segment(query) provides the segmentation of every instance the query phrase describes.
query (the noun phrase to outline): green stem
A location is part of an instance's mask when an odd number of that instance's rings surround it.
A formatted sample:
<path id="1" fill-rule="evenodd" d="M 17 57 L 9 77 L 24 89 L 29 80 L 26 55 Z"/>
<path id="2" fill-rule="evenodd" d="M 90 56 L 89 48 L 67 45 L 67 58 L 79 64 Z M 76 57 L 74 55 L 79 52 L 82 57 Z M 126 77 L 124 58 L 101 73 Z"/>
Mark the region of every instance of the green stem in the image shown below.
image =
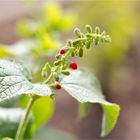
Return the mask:
<path id="1" fill-rule="evenodd" d="M 47 79 L 47 80 L 42 83 L 44 84 L 48 84 L 53 78 L 53 73 L 51 73 Z"/>
<path id="2" fill-rule="evenodd" d="M 23 139 L 26 128 L 29 118 L 31 110 L 32 107 L 34 103 L 38 97 L 39 96 L 33 95 L 32 95 L 29 102 L 28 103 L 25 114 L 21 121 L 16 135 L 16 139 L 14 140 L 22 140 Z M 51 73 L 49 77 L 48 77 L 46 81 L 42 82 L 45 84 L 48 84 L 50 81 L 51 83 L 51 81 L 54 77 L 53 73 Z M 64 59 L 68 58 L 71 54 L 72 50 L 73 51 L 72 47 L 66 54 L 64 58 Z M 60 66 L 60 65 L 54 68 L 56 69 L 53 71 L 57 72 L 59 70 Z"/>
<path id="3" fill-rule="evenodd" d="M 47 79 L 47 80 L 43 82 L 43 84 L 47 84 L 51 82 L 52 79 L 53 81 L 54 76 L 52 72 Z M 71 54 L 73 50 L 73 47 L 72 49 L 71 47 L 65 55 L 63 59 L 67 59 Z M 57 72 L 59 69 L 61 65 L 59 65 L 55 67 L 54 71 Z"/>
<path id="4" fill-rule="evenodd" d="M 26 108 L 25 114 L 22 119 L 19 125 L 19 126 L 16 136 L 15 140 L 22 140 L 23 139 L 26 128 L 29 118 L 31 110 L 32 107 L 37 98 L 37 96 L 32 96 L 30 99 Z"/>

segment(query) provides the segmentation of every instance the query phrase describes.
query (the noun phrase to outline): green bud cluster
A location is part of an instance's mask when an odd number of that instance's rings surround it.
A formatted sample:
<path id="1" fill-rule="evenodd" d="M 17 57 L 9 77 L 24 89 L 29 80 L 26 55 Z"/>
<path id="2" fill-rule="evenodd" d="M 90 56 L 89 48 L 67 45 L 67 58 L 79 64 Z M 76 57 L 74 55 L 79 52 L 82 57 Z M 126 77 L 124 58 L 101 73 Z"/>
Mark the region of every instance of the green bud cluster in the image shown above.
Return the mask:
<path id="1" fill-rule="evenodd" d="M 76 34 L 76 39 L 72 40 L 69 40 L 64 48 L 59 51 L 59 53 L 54 57 L 58 60 L 54 61 L 53 66 L 50 66 L 47 62 L 45 65 L 42 70 L 42 74 L 43 76 L 48 74 L 49 72 L 49 76 L 47 79 L 44 83 L 49 84 L 53 80 L 57 81 L 58 84 L 60 77 L 61 74 L 66 75 L 66 76 L 70 74 L 68 70 L 69 64 L 70 63 L 68 59 L 70 57 L 83 57 L 84 51 L 84 49 L 88 49 L 92 46 L 95 46 L 100 44 L 101 43 L 107 43 L 111 41 L 111 39 L 108 34 L 107 36 L 105 32 L 106 31 L 101 32 L 99 27 L 96 27 L 94 31 L 94 33 L 92 27 L 89 25 L 85 25 L 86 33 L 83 33 L 79 30 L 81 29 L 75 28 L 74 30 L 75 36 Z"/>

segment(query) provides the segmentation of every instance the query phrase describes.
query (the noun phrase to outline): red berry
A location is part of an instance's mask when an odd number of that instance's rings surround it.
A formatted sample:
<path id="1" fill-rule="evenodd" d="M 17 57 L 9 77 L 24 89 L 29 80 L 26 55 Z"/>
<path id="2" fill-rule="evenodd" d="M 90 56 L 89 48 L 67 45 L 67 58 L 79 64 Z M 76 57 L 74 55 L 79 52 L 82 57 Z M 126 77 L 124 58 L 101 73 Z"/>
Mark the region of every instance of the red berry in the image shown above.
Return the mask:
<path id="1" fill-rule="evenodd" d="M 59 53 L 62 54 L 66 53 L 65 52 L 64 48 L 63 50 L 62 48 Z"/>
<path id="2" fill-rule="evenodd" d="M 55 88 L 56 90 L 60 90 L 61 88 L 61 86 L 60 85 L 56 85 Z"/>
<path id="3" fill-rule="evenodd" d="M 76 63 L 70 63 L 69 67 L 74 70 L 76 70 L 78 66 L 77 65 Z"/>

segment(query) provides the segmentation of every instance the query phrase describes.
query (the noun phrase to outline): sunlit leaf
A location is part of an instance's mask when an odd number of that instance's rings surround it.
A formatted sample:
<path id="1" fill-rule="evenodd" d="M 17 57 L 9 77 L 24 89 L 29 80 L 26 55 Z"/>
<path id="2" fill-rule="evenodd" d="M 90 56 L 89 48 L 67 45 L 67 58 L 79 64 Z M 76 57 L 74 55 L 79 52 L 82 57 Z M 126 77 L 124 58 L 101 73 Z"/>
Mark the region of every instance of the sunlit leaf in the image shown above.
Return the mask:
<path id="1" fill-rule="evenodd" d="M 28 70 L 26 68 L 19 64 L 17 64 L 14 62 L 9 61 L 5 60 L 0 60 L 0 101 L 2 101 L 6 99 L 10 98 L 17 95 L 26 94 L 36 94 L 42 96 L 50 96 L 51 94 L 52 93 L 50 88 L 49 87 L 49 86 L 41 84 L 33 84 L 29 81 L 31 80 Z"/>
<path id="2" fill-rule="evenodd" d="M 76 71 L 71 71 L 71 72 L 70 76 L 69 76 L 62 78 L 61 85 L 68 93 L 79 101 L 79 102 L 84 103 L 88 102 L 95 103 L 99 103 L 103 108 L 103 113 L 102 130 L 101 136 L 106 136 L 114 127 L 116 123 L 119 113 L 119 106 L 116 104 L 111 103 L 105 100 L 105 97 L 103 96 L 99 82 L 95 77 L 95 76 L 91 74 L 88 72 L 78 70 Z"/>

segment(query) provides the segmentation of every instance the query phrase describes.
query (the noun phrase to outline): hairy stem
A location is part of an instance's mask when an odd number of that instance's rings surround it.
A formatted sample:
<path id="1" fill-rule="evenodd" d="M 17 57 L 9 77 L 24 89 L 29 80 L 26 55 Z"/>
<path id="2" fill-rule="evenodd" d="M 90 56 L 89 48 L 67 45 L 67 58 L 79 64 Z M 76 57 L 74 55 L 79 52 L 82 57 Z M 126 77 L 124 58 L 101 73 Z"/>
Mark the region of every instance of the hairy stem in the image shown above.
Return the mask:
<path id="1" fill-rule="evenodd" d="M 24 135 L 28 122 L 31 110 L 32 107 L 37 98 L 36 94 L 35 96 L 33 95 L 30 99 L 26 108 L 25 114 L 22 119 L 19 125 L 19 126 L 16 136 L 15 140 L 22 140 L 24 136 Z"/>
<path id="2" fill-rule="evenodd" d="M 51 73 L 47 79 L 47 80 L 42 83 L 47 84 L 53 79 L 53 74 Z"/>
<path id="3" fill-rule="evenodd" d="M 52 72 L 47 79 L 48 80 L 46 80 L 42 83 L 47 84 L 51 82 L 52 79 L 53 81 L 54 76 Z M 69 49 L 67 53 L 65 55 L 63 59 L 67 59 L 71 54 L 73 50 L 73 48 L 72 48 L 70 49 Z M 59 71 L 61 65 L 57 65 L 59 66 L 55 66 L 54 71 L 57 72 Z"/>

